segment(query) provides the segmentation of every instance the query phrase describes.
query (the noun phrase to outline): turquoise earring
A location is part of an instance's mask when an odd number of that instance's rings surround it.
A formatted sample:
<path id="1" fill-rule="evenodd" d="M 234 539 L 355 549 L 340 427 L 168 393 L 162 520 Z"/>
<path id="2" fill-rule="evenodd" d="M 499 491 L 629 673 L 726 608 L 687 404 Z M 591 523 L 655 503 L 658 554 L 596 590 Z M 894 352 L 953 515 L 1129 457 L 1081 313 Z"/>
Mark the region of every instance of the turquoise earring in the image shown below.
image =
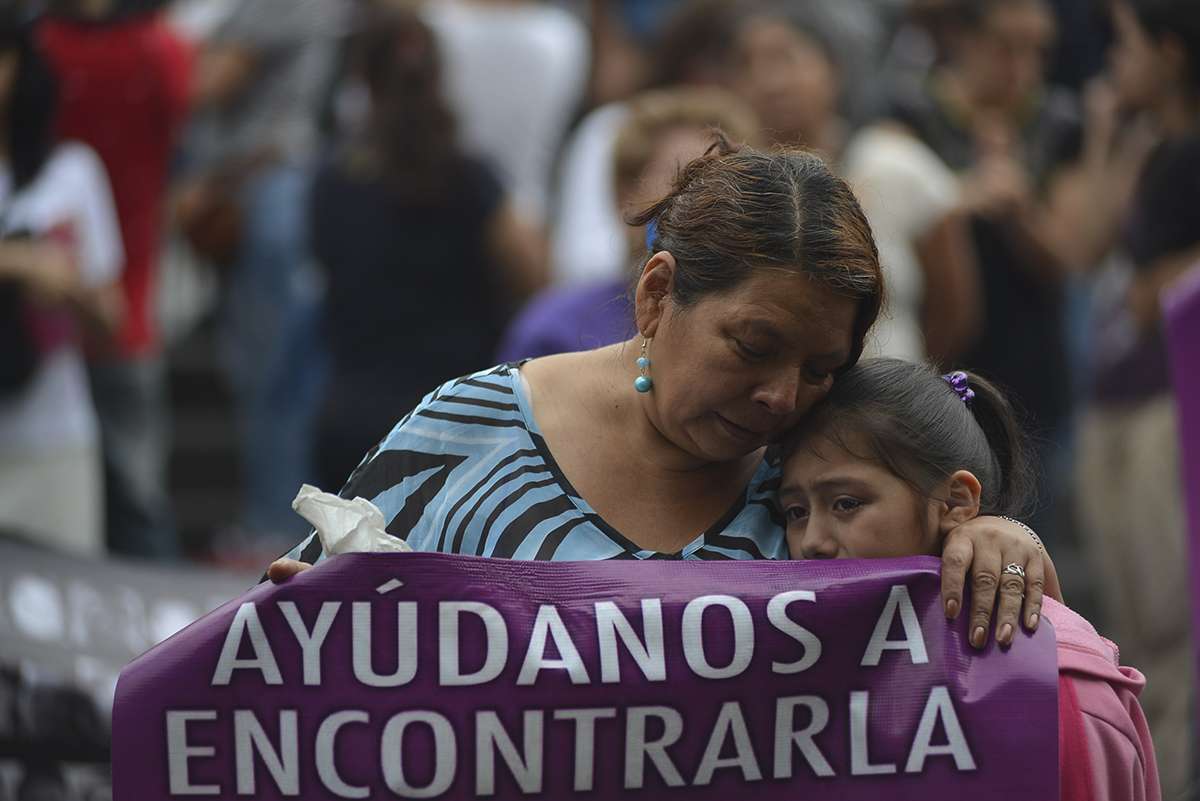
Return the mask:
<path id="1" fill-rule="evenodd" d="M 649 340 L 643 337 L 641 348 L 641 352 L 635 363 L 639 371 L 639 375 L 634 381 L 634 388 L 640 393 L 645 393 L 650 392 L 653 386 L 653 380 L 648 374 L 648 370 L 650 365 L 650 361 L 647 355 L 647 351 Z"/>

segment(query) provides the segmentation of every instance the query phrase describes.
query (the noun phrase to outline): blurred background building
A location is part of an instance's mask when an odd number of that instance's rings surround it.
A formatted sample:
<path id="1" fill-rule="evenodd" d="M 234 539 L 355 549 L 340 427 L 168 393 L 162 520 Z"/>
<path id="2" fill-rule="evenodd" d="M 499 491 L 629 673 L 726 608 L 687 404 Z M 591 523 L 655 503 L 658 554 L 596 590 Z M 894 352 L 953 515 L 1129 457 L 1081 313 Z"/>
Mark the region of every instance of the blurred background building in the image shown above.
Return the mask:
<path id="1" fill-rule="evenodd" d="M 1186 536 L 1175 410 L 1157 301 L 1200 262 L 1200 2 L 1179 0 L 0 0 L 0 565 L 0 799 L 105 798 L 106 707 L 119 664 L 235 592 L 305 532 L 289 503 L 302 481 L 335 491 L 364 454 L 432 386 L 496 362 L 611 343 L 632 334 L 627 295 L 646 237 L 622 220 L 668 187 L 679 165 L 705 150 L 712 125 L 748 144 L 813 148 L 854 184 L 878 239 L 891 297 L 870 352 L 972 368 L 995 379 L 1017 398 L 1038 444 L 1041 496 L 1029 519 L 1052 551 L 1067 594 L 1150 680 L 1145 696 L 1167 799 L 1197 798 Z M 119 648 L 88 633 L 112 624 L 130 633 Z"/>

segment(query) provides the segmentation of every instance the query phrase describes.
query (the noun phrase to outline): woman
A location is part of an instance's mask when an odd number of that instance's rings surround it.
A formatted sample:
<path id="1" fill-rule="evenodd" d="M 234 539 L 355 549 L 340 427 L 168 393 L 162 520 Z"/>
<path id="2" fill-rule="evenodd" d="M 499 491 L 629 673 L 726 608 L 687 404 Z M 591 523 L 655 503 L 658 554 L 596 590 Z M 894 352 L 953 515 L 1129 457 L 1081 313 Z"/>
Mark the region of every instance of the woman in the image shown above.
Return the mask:
<path id="1" fill-rule="evenodd" d="M 710 145 L 714 127 L 736 142 L 750 142 L 755 135 L 757 123 L 752 112 L 734 95 L 713 87 L 681 87 L 643 92 L 626 103 L 627 115 L 616 135 L 610 169 L 615 198 L 614 213 L 634 214 L 648 202 L 667 193 L 681 166 L 704 153 Z M 589 349 L 625 340 L 634 330 L 629 292 L 632 265 L 640 266 L 647 250 L 645 227 L 624 226 L 627 247 L 615 277 L 550 288 L 533 299 L 514 320 L 506 332 L 497 353 L 497 361 L 511 361 L 550 354 Z"/>
<path id="2" fill-rule="evenodd" d="M 872 333 L 867 352 L 917 360 L 928 357 L 940 363 L 950 363 L 966 349 L 978 331 L 980 298 L 974 257 L 964 217 L 959 212 L 957 179 L 933 152 L 909 133 L 893 125 L 874 124 L 850 137 L 847 122 L 840 116 L 842 72 L 839 56 L 809 9 L 795 10 L 765 4 L 746 13 L 737 31 L 737 86 L 759 114 L 767 139 L 787 145 L 813 148 L 838 167 L 840 174 L 851 184 L 871 225 L 886 274 L 888 305 Z"/>
<path id="3" fill-rule="evenodd" d="M 345 146 L 317 175 L 310 212 L 313 250 L 327 277 L 326 318 L 332 370 L 317 426 L 317 459 L 320 483 L 335 487 L 394 423 L 396 410 L 412 407 L 433 385 L 490 364 L 502 324 L 513 303 L 540 287 L 542 255 L 535 235 L 519 221 L 492 170 L 457 147 L 455 119 L 442 96 L 440 63 L 433 34 L 414 12 L 390 11 L 371 16 L 355 49 L 357 71 L 370 96 L 370 115 L 364 131 Z M 402 371 L 392 362 L 396 353 L 406 353 Z"/>
<path id="4" fill-rule="evenodd" d="M 940 553 L 942 536 L 981 513 L 1019 514 L 1027 502 L 1031 482 L 1023 436 L 1008 401 L 987 382 L 961 371 L 942 378 L 927 366 L 890 359 L 866 360 L 847 372 L 789 439 L 778 501 L 786 519 L 789 550 L 793 558 L 885 558 Z M 1138 697 L 1147 683 L 1138 670 L 1119 666 L 1117 646 L 1099 636 L 1088 621 L 1051 599 L 1043 609 L 1055 627 L 1059 673 L 1060 797 L 1065 801 L 1156 801 L 1161 797 L 1153 743 Z M 1001 578 L 1020 587 L 1019 569 L 1006 566 Z M 971 641 L 984 643 L 986 629 L 974 628 Z"/>
<path id="5" fill-rule="evenodd" d="M 97 344 L 110 342 L 121 321 L 124 303 L 118 285 L 125 256 L 107 176 L 95 152 L 80 143 L 56 143 L 52 133 L 58 88 L 51 70 L 35 48 L 29 27 L 18 20 L 15 8 L 0 9 L 0 343 L 0 529 L 67 552 L 94 556 L 104 552 L 103 482 L 99 435 L 83 357 L 82 337 L 89 332 Z"/>
<path id="6" fill-rule="evenodd" d="M 342 494 L 368 498 L 382 509 L 391 533 L 406 538 L 415 549 L 541 559 L 654 558 L 709 559 L 786 557 L 782 523 L 773 509 L 778 467 L 766 458 L 768 445 L 792 427 L 858 357 L 882 302 L 881 272 L 869 227 L 849 188 L 815 156 L 801 152 L 766 153 L 733 149 L 724 139 L 681 171 L 670 193 L 631 222 L 644 225 L 654 220 L 654 237 L 635 292 L 636 339 L 603 348 L 509 364 L 443 385 L 425 398 L 358 467 Z M 959 614 L 965 565 L 974 563 L 973 618 L 989 619 L 1001 566 L 1015 561 L 1028 571 L 1026 613 L 1038 611 L 1047 572 L 1037 544 L 1016 524 L 981 517 L 947 537 L 944 597 L 948 616 Z M 280 581 L 321 556 L 319 542 L 312 536 L 269 570 L 270 578 Z M 999 620 L 1015 628 L 1022 598 L 1018 587 L 1002 592 Z"/>
<path id="7" fill-rule="evenodd" d="M 1112 4 L 1116 38 L 1110 56 L 1114 89 L 1121 111 L 1141 116 L 1157 139 L 1138 171 L 1131 194 L 1108 188 L 1107 197 L 1127 197 L 1123 223 L 1110 229 L 1119 233 L 1118 256 L 1096 282 L 1091 383 L 1078 429 L 1079 449 L 1075 476 L 1084 541 L 1106 591 L 1100 595 L 1109 623 L 1130 658 L 1143 668 L 1150 681 L 1143 701 L 1157 742 L 1165 797 L 1179 797 L 1193 782 L 1196 760 L 1192 706 L 1182 699 L 1195 692 L 1195 662 L 1190 615 L 1173 601 L 1188 594 L 1186 501 L 1180 474 L 1181 442 L 1160 313 L 1159 295 L 1200 260 L 1200 6 L 1188 0 L 1136 0 Z"/>

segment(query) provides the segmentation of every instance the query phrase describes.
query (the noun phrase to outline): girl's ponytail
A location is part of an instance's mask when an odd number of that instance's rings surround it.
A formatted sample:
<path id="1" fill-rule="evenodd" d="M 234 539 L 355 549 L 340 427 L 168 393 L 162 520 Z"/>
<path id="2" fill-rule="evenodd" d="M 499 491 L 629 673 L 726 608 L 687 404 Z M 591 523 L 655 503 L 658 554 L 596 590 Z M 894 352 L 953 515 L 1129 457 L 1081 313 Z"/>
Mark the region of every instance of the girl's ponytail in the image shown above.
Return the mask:
<path id="1" fill-rule="evenodd" d="M 1029 445 L 1015 408 L 996 386 L 977 374 L 967 372 L 968 383 L 974 395 L 968 405 L 985 436 L 999 468 L 999 485 L 996 494 L 989 493 L 992 508 L 981 509 L 984 514 L 1001 514 L 1018 517 L 1029 511 L 1035 500 L 1036 480 L 1029 458 Z"/>

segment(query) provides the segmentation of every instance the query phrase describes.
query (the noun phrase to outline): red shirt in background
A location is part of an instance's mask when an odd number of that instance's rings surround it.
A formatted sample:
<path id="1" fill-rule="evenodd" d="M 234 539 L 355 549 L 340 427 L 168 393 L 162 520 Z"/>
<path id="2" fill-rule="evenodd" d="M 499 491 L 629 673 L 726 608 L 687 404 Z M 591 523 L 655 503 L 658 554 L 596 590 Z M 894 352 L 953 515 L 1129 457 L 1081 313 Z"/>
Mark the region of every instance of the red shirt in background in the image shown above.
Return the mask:
<path id="1" fill-rule="evenodd" d="M 103 161 L 110 179 L 126 255 L 122 283 L 128 314 L 119 336 L 120 352 L 128 358 L 155 351 L 158 345 L 153 306 L 167 185 L 167 170 L 179 132 L 187 117 L 192 59 L 191 50 L 156 13 L 105 24 L 88 24 L 48 18 L 39 23 L 38 39 L 60 80 L 59 137 L 89 144 Z"/>

